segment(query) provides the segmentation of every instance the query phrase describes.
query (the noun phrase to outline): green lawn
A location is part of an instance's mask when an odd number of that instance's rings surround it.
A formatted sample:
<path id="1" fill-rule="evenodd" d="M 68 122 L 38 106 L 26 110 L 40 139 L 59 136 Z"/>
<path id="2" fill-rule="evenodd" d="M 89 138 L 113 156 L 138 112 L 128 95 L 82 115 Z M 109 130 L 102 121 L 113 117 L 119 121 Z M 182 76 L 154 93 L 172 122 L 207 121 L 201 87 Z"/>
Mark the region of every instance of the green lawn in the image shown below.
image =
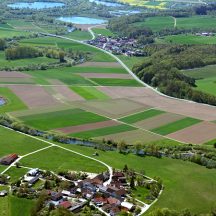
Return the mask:
<path id="1" fill-rule="evenodd" d="M 80 171 L 98 173 L 107 170 L 107 168 L 103 165 L 95 161 L 67 151 L 63 149 L 59 149 L 58 147 L 53 147 L 51 148 L 32 155 L 21 160 L 21 162 L 23 166 L 34 167 L 38 167 L 45 170 L 51 170 L 56 172 L 64 170 L 75 171 Z"/>
<path id="2" fill-rule="evenodd" d="M 70 110 L 66 110 L 53 112 L 39 114 L 26 116 L 20 118 L 24 123 L 33 127 L 36 128 L 43 130 L 49 130 L 59 128 L 84 124 L 98 122 L 102 121 L 107 120 L 106 118 L 93 113 L 89 112 L 79 109 L 68 109 Z"/>
<path id="3" fill-rule="evenodd" d="M 135 87 L 144 86 L 135 80 L 133 79 L 121 79 L 105 78 L 92 78 L 89 80 L 91 80 L 102 86 L 132 86 L 130 87 L 135 86 Z"/>
<path id="4" fill-rule="evenodd" d="M 82 97 L 87 100 L 99 99 L 103 100 L 104 99 L 109 99 L 109 97 L 105 94 L 102 92 L 98 90 L 94 87 L 78 87 L 74 86 L 72 87 L 71 88 L 71 89 Z"/>
<path id="5" fill-rule="evenodd" d="M 113 134 L 119 133 L 127 131 L 135 130 L 137 129 L 133 127 L 128 125 L 117 125 L 119 126 L 114 126 L 108 127 L 92 130 L 80 132 L 72 134 L 69 135 L 73 137 L 86 138 L 90 138 L 104 136 L 108 135 Z"/>
<path id="6" fill-rule="evenodd" d="M 139 121 L 141 121 L 155 116 L 159 115 L 163 113 L 164 113 L 166 112 L 159 110 L 152 109 L 145 111 L 130 115 L 119 119 L 119 120 L 124 122 L 127 123 L 131 123 L 129 124 L 135 123 Z"/>
<path id="7" fill-rule="evenodd" d="M 95 34 L 101 34 L 101 35 L 109 37 L 110 36 L 115 36 L 115 34 L 108 29 L 98 28 L 94 28 L 92 29 Z"/>
<path id="8" fill-rule="evenodd" d="M 150 203 L 152 202 L 148 202 L 150 201 L 145 198 L 149 195 L 149 191 L 151 190 L 149 190 L 144 187 L 139 186 L 135 188 L 132 192 L 133 195 L 138 199 L 146 203 Z"/>
<path id="9" fill-rule="evenodd" d="M 177 131 L 193 125 L 198 123 L 202 121 L 200 120 L 187 117 L 186 118 L 170 123 L 166 125 L 164 125 L 160 127 L 152 129 L 151 131 L 158 134 L 162 135 L 166 135 Z"/>
<path id="10" fill-rule="evenodd" d="M 83 31 L 77 30 L 75 31 L 70 33 L 65 36 L 76 40 L 90 40 L 92 38 L 89 32 L 87 31 Z"/>
<path id="11" fill-rule="evenodd" d="M 190 162 L 168 158 L 164 158 L 160 159 L 152 157 L 139 157 L 133 154 L 128 154 L 126 155 L 120 154 L 114 151 L 105 152 L 98 150 L 97 151 L 99 155 L 97 159 L 101 160 L 107 163 L 113 167 L 122 169 L 126 163 L 130 169 L 131 168 L 139 172 L 142 170 L 145 170 L 146 174 L 151 177 L 159 176 L 163 181 L 165 188 L 159 200 L 150 210 L 150 212 L 152 208 L 168 208 L 176 210 L 189 209 L 195 213 L 206 213 L 210 212 L 211 208 L 215 203 L 216 197 L 216 182 L 215 184 L 216 173 L 214 169 L 209 169 Z M 72 149 L 90 156 L 95 152 L 95 149 L 82 146 L 66 145 L 66 148 Z"/>
<path id="12" fill-rule="evenodd" d="M 0 145 L 0 149 L 1 149 L 0 153 L 0 157 L 13 153 L 17 153 L 19 155 L 23 155 L 36 150 L 47 146 L 47 144 L 42 142 L 23 135 L 8 129 L 6 129 L 2 127 L 0 127 L 1 140 Z"/>
<path id="13" fill-rule="evenodd" d="M 10 112 L 20 110 L 27 109 L 27 106 L 12 92 L 9 88 L 1 87 L 0 88 L 0 96 L 2 96 L 6 99 L 7 103 L 5 105 L 1 106 L 0 107 L 0 113 Z"/>

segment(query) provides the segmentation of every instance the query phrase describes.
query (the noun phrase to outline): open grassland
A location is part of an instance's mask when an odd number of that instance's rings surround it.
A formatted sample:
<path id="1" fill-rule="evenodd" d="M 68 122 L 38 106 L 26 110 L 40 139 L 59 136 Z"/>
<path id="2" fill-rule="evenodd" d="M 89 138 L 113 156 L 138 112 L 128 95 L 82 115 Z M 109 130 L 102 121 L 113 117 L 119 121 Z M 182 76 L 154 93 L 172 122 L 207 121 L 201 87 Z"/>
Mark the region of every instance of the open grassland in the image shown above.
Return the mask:
<path id="1" fill-rule="evenodd" d="M 156 116 L 166 112 L 154 109 L 151 109 L 143 112 L 141 112 L 127 116 L 120 119 L 120 121 L 122 121 L 126 123 L 131 123 L 129 124 L 135 123 L 139 121 L 140 121 Z"/>
<path id="2" fill-rule="evenodd" d="M 114 134 L 127 131 L 135 130 L 136 128 L 133 127 L 128 125 L 118 125 L 116 126 L 108 127 L 92 130 L 80 132 L 72 134 L 70 135 L 73 137 L 86 138 L 90 138 L 104 136 L 112 134 Z"/>
<path id="3" fill-rule="evenodd" d="M 66 35 L 66 37 L 72 38 L 73 39 L 82 41 L 83 40 L 90 40 L 92 38 L 89 32 L 87 31 L 83 31 L 77 30 L 75 31 L 74 31 Z"/>
<path id="4" fill-rule="evenodd" d="M 154 31 L 158 31 L 165 28 L 173 28 L 174 26 L 174 21 L 172 17 L 168 17 L 168 16 L 166 17 L 152 17 L 144 18 L 146 19 L 142 22 L 137 22 L 133 24 L 134 26 L 139 27 L 143 27 L 147 28 L 146 27 L 150 28 Z"/>
<path id="5" fill-rule="evenodd" d="M 115 34 L 108 29 L 104 28 L 94 28 L 92 29 L 95 34 L 100 35 L 107 36 L 107 37 L 111 36 L 115 36 Z"/>
<path id="6" fill-rule="evenodd" d="M 7 103 L 4 105 L 0 107 L 0 113 L 10 112 L 20 110 L 27 109 L 27 107 L 13 92 L 8 88 L 0 87 L 0 96 L 4 97 L 5 98 Z"/>
<path id="7" fill-rule="evenodd" d="M 72 88 L 71 86 L 71 89 L 82 97 L 87 100 L 100 99 L 104 100 L 110 98 L 102 92 L 98 90 L 94 87 L 77 87 L 73 86 Z"/>
<path id="8" fill-rule="evenodd" d="M 86 172 L 99 173 L 106 170 L 106 167 L 99 163 L 95 161 L 67 151 L 62 149 L 60 149 L 57 147 L 53 147 L 51 148 L 43 151 L 32 155 L 21 160 L 21 162 L 23 166 L 32 167 L 39 167 L 42 169 L 47 170 L 51 170 L 56 172 L 64 170 L 75 171 L 81 171 Z"/>
<path id="9" fill-rule="evenodd" d="M 34 115 L 26 116 L 20 118 L 24 123 L 33 127 L 36 128 L 43 130 L 50 130 L 52 129 L 78 125 L 90 123 L 103 121 L 107 120 L 106 118 L 93 113 L 89 112 L 79 109 L 68 109 L 70 110 L 66 110 L 53 112 L 38 114 Z"/>
<path id="10" fill-rule="evenodd" d="M 216 26 L 216 17 L 212 16 L 204 15 L 206 16 L 195 16 L 189 17 L 177 18 L 176 27 L 179 28 L 189 28 L 189 29 L 193 28 L 206 29 L 211 28 L 215 28 Z"/>
<path id="11" fill-rule="evenodd" d="M 197 85 L 196 89 L 210 94 L 216 95 L 216 66 L 214 65 L 211 65 L 200 68 L 193 69 L 191 70 L 187 70 L 183 71 L 184 75 L 185 73 L 186 75 L 194 78 L 198 80 L 196 80 L 196 85 Z"/>
<path id="12" fill-rule="evenodd" d="M 122 55 L 118 55 L 119 58 L 131 69 L 132 69 L 134 65 L 142 62 L 144 58 L 148 58 L 146 57 L 137 57 L 133 56 L 131 57 Z"/>
<path id="13" fill-rule="evenodd" d="M 0 28 L 0 38 L 12 38 L 18 36 L 28 36 L 30 33 L 29 32 L 19 31 L 12 29 L 9 28 L 5 29 L 7 28 L 3 29 L 5 28 Z"/>
<path id="14" fill-rule="evenodd" d="M 166 135 L 174 132 L 185 128 L 191 126 L 200 122 L 201 120 L 190 118 L 188 117 L 183 119 L 167 124 L 157 128 L 152 129 L 151 131 L 155 133 L 161 134 L 162 135 Z"/>
<path id="15" fill-rule="evenodd" d="M 135 86 L 133 87 L 143 86 L 143 85 L 136 81 L 137 80 L 131 79 L 119 79 L 115 78 L 117 79 L 109 78 L 93 78 L 89 79 L 91 80 L 102 86 Z"/>
<path id="16" fill-rule="evenodd" d="M 181 44 L 216 44 L 216 37 L 214 36 L 199 36 L 188 34 L 190 35 L 179 34 L 181 35 L 173 35 L 167 36 L 163 39 L 159 39 L 158 42 L 159 43 L 164 43 Z"/>
<path id="17" fill-rule="evenodd" d="M 0 210 L 1 216 L 9 216 L 9 210 L 10 212 L 9 207 L 9 197 L 7 196 L 5 197 L 1 197 L 0 200 Z M 7 190 L 8 192 L 8 187 L 4 186 L 0 186 L 0 191 L 3 190 Z"/>
<path id="18" fill-rule="evenodd" d="M 14 166 L 15 167 L 11 167 L 5 174 L 9 176 L 10 176 L 10 183 L 14 183 L 15 182 L 25 175 L 29 170 L 25 168 L 17 168 Z"/>
<path id="19" fill-rule="evenodd" d="M 71 48 L 74 51 L 79 51 L 88 53 L 92 53 L 90 55 L 91 61 L 102 62 L 115 62 L 115 60 L 114 58 L 99 50 L 93 47 L 92 47 L 82 44 L 67 40 L 59 39 L 60 38 L 46 37 L 39 37 L 41 38 L 27 39 L 21 40 L 21 44 L 24 44 L 36 46 L 55 46 L 61 48 L 67 49 Z"/>
<path id="20" fill-rule="evenodd" d="M 11 60 L 10 61 L 5 59 L 5 55 L 4 52 L 0 52 L 0 68 L 9 67 L 13 67 L 13 68 L 17 67 L 21 67 L 31 65 L 45 64 L 58 62 L 58 60 L 45 57 L 29 58 L 25 59 Z"/>
<path id="21" fill-rule="evenodd" d="M 0 127 L 1 140 L 0 145 L 0 149 L 1 149 L 0 153 L 0 157 L 4 156 L 5 155 L 13 153 L 17 153 L 19 155 L 23 155 L 36 150 L 47 146 L 47 144 L 36 140 L 18 133 L 11 130 Z"/>
<path id="22" fill-rule="evenodd" d="M 187 208 L 196 213 L 206 213 L 210 211 L 211 207 L 215 204 L 214 202 L 216 198 L 216 186 L 215 182 L 216 174 L 215 170 L 207 169 L 204 167 L 199 165 L 184 161 L 167 158 L 158 159 L 153 157 L 138 157 L 132 154 L 123 155 L 116 152 L 105 152 L 98 150 L 99 155 L 98 159 L 103 161 L 107 163 L 113 167 L 122 169 L 126 163 L 130 169 L 131 168 L 137 171 L 145 170 L 146 175 L 153 177 L 158 176 L 162 179 L 165 187 L 164 191 L 158 202 L 152 208 L 165 208 L 165 207 L 176 210 L 181 210 Z M 85 147 L 66 145 L 66 148 L 72 149 L 86 154 L 90 156 L 96 151 L 92 148 Z"/>

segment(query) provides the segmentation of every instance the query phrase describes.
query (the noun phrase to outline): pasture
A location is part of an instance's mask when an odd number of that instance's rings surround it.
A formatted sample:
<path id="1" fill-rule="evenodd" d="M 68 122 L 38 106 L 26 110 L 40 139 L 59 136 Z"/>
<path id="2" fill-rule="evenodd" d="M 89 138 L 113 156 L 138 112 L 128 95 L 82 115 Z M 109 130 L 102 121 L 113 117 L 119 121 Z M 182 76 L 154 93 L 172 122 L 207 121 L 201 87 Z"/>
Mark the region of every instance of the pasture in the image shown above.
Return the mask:
<path id="1" fill-rule="evenodd" d="M 143 112 L 141 112 L 127 116 L 119 119 L 119 120 L 124 122 L 127 123 L 131 123 L 129 124 L 135 123 L 139 121 L 140 121 L 156 116 L 166 112 L 154 109 L 151 109 Z"/>
<path id="2" fill-rule="evenodd" d="M 181 35 L 174 35 L 166 36 L 165 38 L 161 38 L 156 42 L 159 43 L 164 43 L 179 44 L 216 44 L 216 37 L 214 36 L 199 36 L 188 34 L 190 35 L 179 34 Z"/>
<path id="3" fill-rule="evenodd" d="M 19 155 L 23 155 L 36 150 L 47 146 L 47 144 L 42 142 L 23 135 L 8 129 L 6 129 L 2 127 L 0 127 L 1 140 L 0 145 L 1 150 L 0 153 L 0 157 L 4 156 L 9 154 L 16 153 Z"/>
<path id="4" fill-rule="evenodd" d="M 183 71 L 184 75 L 185 73 L 186 75 L 194 78 L 198 80 L 196 80 L 196 85 L 197 85 L 196 89 L 210 94 L 216 95 L 216 66 L 214 65 L 211 65 L 200 68 L 196 68 L 191 70 L 187 70 Z"/>
<path id="5" fill-rule="evenodd" d="M 102 35 L 107 37 L 111 36 L 112 37 L 116 35 L 108 29 L 104 28 L 94 28 L 92 29 L 94 33 L 98 35 Z"/>
<path id="6" fill-rule="evenodd" d="M 136 81 L 137 80 L 131 79 L 121 79 L 115 78 L 117 79 L 109 78 L 93 78 L 89 79 L 95 82 L 99 85 L 104 86 L 127 86 L 136 87 L 143 86 L 143 85 Z"/>
<path id="7" fill-rule="evenodd" d="M 94 87 L 78 87 L 72 86 L 71 89 L 82 97 L 87 100 L 99 99 L 104 100 L 110 98 L 102 92 L 98 90 Z"/>
<path id="8" fill-rule="evenodd" d="M 69 33 L 65 36 L 73 39 L 82 41 L 83 40 L 90 40 L 92 38 L 89 32 L 87 31 L 83 31 L 78 30 L 74 31 L 70 33 Z"/>
<path id="9" fill-rule="evenodd" d="M 128 131 L 134 130 L 137 129 L 131 126 L 122 124 L 122 125 L 113 126 L 109 127 L 101 128 L 98 129 L 85 131 L 71 134 L 69 134 L 73 137 L 86 138 L 86 139 L 90 138 L 106 136 L 107 135 L 119 133 L 127 131 Z"/>
<path id="10" fill-rule="evenodd" d="M 20 110 L 27 109 L 27 107 L 13 92 L 8 88 L 4 87 L 0 87 L 0 96 L 4 97 L 5 98 L 7 103 L 5 105 L 1 106 L 0 107 L 0 113 L 4 113 L 9 112 Z"/>
<path id="11" fill-rule="evenodd" d="M 28 32 L 15 30 L 11 28 L 0 28 L 0 38 L 11 38 L 21 36 L 27 36 L 31 34 Z"/>
<path id="12" fill-rule="evenodd" d="M 166 135 L 174 132 L 185 128 L 191 126 L 200 122 L 201 120 L 191 118 L 187 117 L 182 119 L 181 119 L 177 121 L 167 124 L 157 128 L 152 129 L 151 131 L 155 133 L 157 133 L 161 135 Z"/>
<path id="13" fill-rule="evenodd" d="M 103 165 L 95 161 L 81 156 L 76 154 L 57 147 L 53 147 L 38 153 L 29 156 L 21 160 L 21 162 L 23 166 L 32 167 L 40 167 L 41 169 L 54 171 L 55 172 L 67 170 L 72 171 L 79 171 L 95 173 L 99 173 L 108 169 Z"/>
<path id="14" fill-rule="evenodd" d="M 102 121 L 107 120 L 106 118 L 93 113 L 89 112 L 79 109 L 67 109 L 69 110 L 64 110 L 46 113 L 44 113 L 33 115 L 25 116 L 18 118 L 26 124 L 39 129 L 44 130 L 48 130 L 65 127 L 70 126 L 80 125 L 82 124 L 98 122 Z"/>

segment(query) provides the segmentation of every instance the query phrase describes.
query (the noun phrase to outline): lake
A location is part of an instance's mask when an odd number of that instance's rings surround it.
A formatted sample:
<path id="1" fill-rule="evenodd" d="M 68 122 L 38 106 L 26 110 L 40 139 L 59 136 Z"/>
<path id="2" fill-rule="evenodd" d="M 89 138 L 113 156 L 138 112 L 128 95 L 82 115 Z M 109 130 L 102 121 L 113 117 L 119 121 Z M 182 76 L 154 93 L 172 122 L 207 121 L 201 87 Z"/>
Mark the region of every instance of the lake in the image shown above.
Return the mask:
<path id="1" fill-rule="evenodd" d="M 58 2 L 34 2 L 30 3 L 26 2 L 16 2 L 18 3 L 8 4 L 7 6 L 14 9 L 27 9 L 27 8 L 32 9 L 36 9 L 36 10 L 40 9 L 53 8 L 58 7 L 62 7 L 66 4 Z"/>
<path id="2" fill-rule="evenodd" d="M 110 7 L 120 7 L 124 5 L 122 4 L 113 2 L 109 2 L 97 0 L 90 0 L 88 1 L 93 2 L 99 5 L 99 4 L 104 5 Z"/>
<path id="3" fill-rule="evenodd" d="M 103 24 L 107 22 L 107 20 L 103 19 L 99 19 L 87 17 L 71 16 L 73 17 L 61 17 L 56 20 L 59 20 L 64 22 L 68 22 L 76 24 Z"/>

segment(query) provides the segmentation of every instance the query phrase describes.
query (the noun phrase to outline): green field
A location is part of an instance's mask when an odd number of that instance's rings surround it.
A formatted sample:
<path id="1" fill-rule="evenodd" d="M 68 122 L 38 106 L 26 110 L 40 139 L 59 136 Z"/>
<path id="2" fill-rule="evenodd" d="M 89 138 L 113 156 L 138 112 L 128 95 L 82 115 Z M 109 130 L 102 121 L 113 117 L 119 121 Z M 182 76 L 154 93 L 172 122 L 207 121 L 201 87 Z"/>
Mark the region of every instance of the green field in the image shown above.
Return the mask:
<path id="1" fill-rule="evenodd" d="M 20 110 L 27 109 L 27 106 L 12 92 L 9 88 L 1 87 L 0 88 L 0 96 L 3 96 L 6 100 L 7 103 L 5 105 L 1 106 L 0 107 L 0 113 L 10 112 Z"/>
<path id="2" fill-rule="evenodd" d="M 93 130 L 85 131 L 77 133 L 71 134 L 69 135 L 73 137 L 86 138 L 90 138 L 104 136 L 108 135 L 113 134 L 119 133 L 127 131 L 135 130 L 136 128 L 133 127 L 128 125 L 119 125 L 117 126 L 107 127 Z"/>
<path id="3" fill-rule="evenodd" d="M 165 125 L 157 128 L 152 129 L 151 131 L 158 134 L 162 135 L 166 135 L 177 131 L 193 125 L 199 123 L 201 120 L 191 118 L 187 117 L 187 118 L 182 119 Z"/>
<path id="4" fill-rule="evenodd" d="M 216 17 L 212 16 L 204 15 L 206 16 L 195 16 L 189 17 L 177 18 L 176 26 L 179 28 L 189 28 L 189 29 L 193 28 L 206 29 L 211 28 L 215 28 L 216 26 Z"/>
<path id="5" fill-rule="evenodd" d="M 194 78 L 197 79 L 196 82 L 197 87 L 195 89 L 211 94 L 216 95 L 216 66 L 214 65 L 210 65 L 200 68 L 193 69 L 191 70 L 187 70 L 183 71 L 184 75 L 185 73 L 186 75 Z"/>
<path id="6" fill-rule="evenodd" d="M 162 179 L 165 188 L 162 195 L 154 206 L 150 210 L 154 208 L 168 208 L 176 210 L 189 209 L 195 213 L 208 213 L 211 209 L 211 207 L 215 204 L 216 196 L 216 186 L 215 182 L 216 174 L 215 170 L 211 169 L 206 169 L 205 167 L 189 162 L 168 158 L 164 158 L 160 159 L 152 157 L 139 157 L 133 154 L 125 154 L 127 155 L 120 154 L 114 151 L 102 152 L 104 151 L 97 150 L 99 155 L 98 159 L 103 161 L 107 163 L 113 167 L 122 169 L 126 163 L 129 168 L 133 168 L 134 170 L 139 172 L 144 170 L 147 176 L 153 177 L 158 176 Z M 66 148 L 72 149 L 90 156 L 95 152 L 95 149 L 82 146 L 76 146 L 66 145 Z"/>
<path id="7" fill-rule="evenodd" d="M 21 168 L 11 167 L 5 174 L 9 176 L 10 176 L 10 182 L 13 183 L 15 182 L 26 174 L 29 170 L 25 168 Z"/>
<path id="8" fill-rule="evenodd" d="M 53 147 L 51 148 L 43 151 L 32 155 L 21 160 L 21 162 L 23 166 L 32 167 L 39 167 L 42 169 L 47 170 L 51 170 L 56 172 L 64 170 L 75 171 L 81 171 L 88 172 L 99 173 L 106 170 L 107 168 L 103 165 L 95 161 L 81 156 L 57 147 Z"/>
<path id="9" fill-rule="evenodd" d="M 13 68 L 17 67 L 21 67 L 30 65 L 34 65 L 45 64 L 51 63 L 58 62 L 58 60 L 45 57 L 29 58 L 24 59 L 12 60 L 10 61 L 5 59 L 5 55 L 4 52 L 0 52 L 0 68 L 9 67 L 13 67 Z"/>
<path id="10" fill-rule="evenodd" d="M 73 86 L 72 88 L 71 86 L 71 89 L 82 97 L 87 100 L 99 99 L 103 100 L 108 99 L 110 98 L 105 94 L 102 92 L 98 90 L 94 87 L 77 87 Z"/>
<path id="11" fill-rule="evenodd" d="M 102 86 L 132 86 L 136 87 L 143 86 L 143 85 L 136 81 L 137 80 L 131 79 L 121 79 L 105 78 L 93 78 L 89 79 L 91 80 Z"/>
<path id="12" fill-rule="evenodd" d="M 18 31 L 13 29 L 7 28 L 9 29 L 0 28 L 0 38 L 12 38 L 18 36 L 27 36 L 31 33 L 23 31 Z"/>
<path id="13" fill-rule="evenodd" d="M 130 115 L 119 119 L 120 121 L 124 121 L 123 122 L 132 124 L 137 122 L 140 121 L 153 117 L 159 115 L 166 112 L 163 111 L 154 109 L 150 109 L 150 110 L 145 111 Z"/>
<path id="14" fill-rule="evenodd" d="M 89 32 L 87 31 L 83 31 L 78 30 L 74 31 L 66 35 L 66 37 L 67 37 L 77 40 L 81 40 L 79 41 L 84 40 L 90 40 L 92 38 Z"/>
<path id="15" fill-rule="evenodd" d="M 133 24 L 133 26 L 140 27 L 145 27 L 150 28 L 154 31 L 158 31 L 163 29 L 166 28 L 173 28 L 174 26 L 174 21 L 172 17 L 161 17 L 157 16 L 159 17 L 152 17 L 144 18 L 146 19 L 142 22 L 137 22 Z"/>
<path id="16" fill-rule="evenodd" d="M 9 197 L 7 196 L 5 197 L 1 197 L 0 200 L 0 208 L 1 216 L 9 216 L 10 209 L 9 208 Z M 5 186 L 0 186 L 0 191 L 3 190 L 7 190 L 7 192 L 9 188 Z"/>
<path id="17" fill-rule="evenodd" d="M 98 34 L 109 37 L 110 35 L 112 37 L 116 35 L 108 29 L 98 28 L 94 28 L 92 29 L 95 34 Z"/>
<path id="18" fill-rule="evenodd" d="M 142 62 L 144 58 L 148 58 L 146 57 L 140 57 L 130 56 L 132 57 L 122 55 L 118 55 L 119 59 L 120 58 L 131 70 L 135 64 L 140 63 Z"/>
<path id="19" fill-rule="evenodd" d="M 70 48 L 74 51 L 78 51 L 82 52 L 89 53 L 91 60 L 91 61 L 102 62 L 115 62 L 115 59 L 109 55 L 93 47 L 92 47 L 82 44 L 68 40 L 58 39 L 60 38 L 46 37 L 42 37 L 40 38 L 28 39 L 24 39 L 19 42 L 22 44 L 36 46 L 53 46 L 61 48 L 68 49 Z"/>
<path id="20" fill-rule="evenodd" d="M 0 157 L 13 153 L 17 153 L 19 155 L 23 155 L 36 150 L 47 146 L 47 144 L 36 140 L 18 133 L 11 130 L 0 127 L 1 140 L 0 145 L 1 150 L 0 153 Z"/>
<path id="21" fill-rule="evenodd" d="M 207 36 L 209 37 L 203 36 L 199 36 L 188 34 L 190 35 L 186 35 L 182 34 L 184 35 L 173 35 L 167 36 L 163 39 L 159 39 L 158 42 L 158 43 L 162 43 L 167 42 L 165 43 L 180 44 L 216 44 L 216 37 L 214 36 Z"/>
<path id="22" fill-rule="evenodd" d="M 68 109 L 70 110 L 66 110 L 53 112 L 39 114 L 26 116 L 20 118 L 24 123 L 33 127 L 36 128 L 43 130 L 49 130 L 59 128 L 84 124 L 98 122 L 102 121 L 107 120 L 106 118 L 90 112 L 84 111 L 80 109 Z"/>

